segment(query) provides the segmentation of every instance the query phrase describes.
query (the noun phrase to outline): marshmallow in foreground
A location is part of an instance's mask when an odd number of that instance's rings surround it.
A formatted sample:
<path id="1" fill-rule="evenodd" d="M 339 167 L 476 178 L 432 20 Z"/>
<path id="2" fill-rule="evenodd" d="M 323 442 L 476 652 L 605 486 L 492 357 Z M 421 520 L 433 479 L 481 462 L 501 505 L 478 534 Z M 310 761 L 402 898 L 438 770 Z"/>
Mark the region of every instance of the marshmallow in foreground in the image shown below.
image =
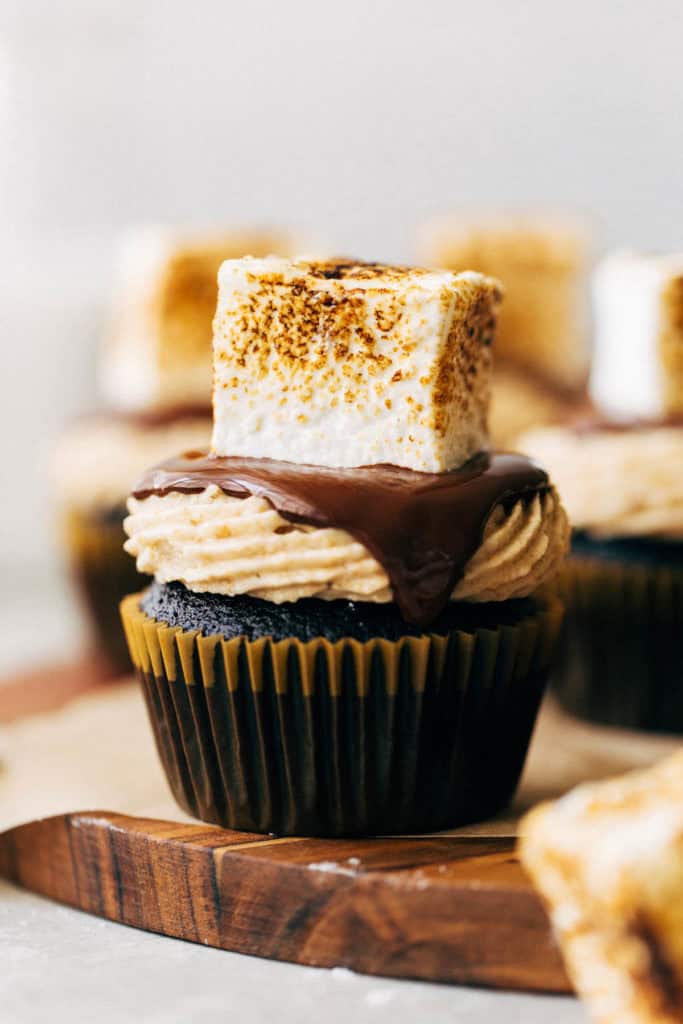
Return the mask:
<path id="1" fill-rule="evenodd" d="M 220 268 L 218 305 L 214 325 L 214 451 L 216 455 L 250 456 L 335 467 L 345 467 L 387 463 L 427 472 L 444 472 L 457 467 L 488 446 L 486 420 L 491 362 L 491 344 L 501 292 L 498 283 L 479 274 L 397 268 L 350 262 L 294 262 L 271 257 L 228 260 Z"/>
<path id="2" fill-rule="evenodd" d="M 521 858 L 546 902 L 571 977 L 579 995 L 586 999 L 594 1024 L 673 1024 L 683 1019 L 683 753 L 679 752 L 652 768 L 610 780 L 584 785 L 556 802 L 533 810 L 521 823 Z"/>
<path id="3" fill-rule="evenodd" d="M 653 256 L 628 252 L 617 252 L 607 257 L 596 271 L 594 282 L 595 338 L 596 348 L 590 386 L 592 398 L 603 411 L 615 417 L 661 417 L 683 414 L 683 255 Z"/>
<path id="4" fill-rule="evenodd" d="M 116 316 L 104 350 L 100 372 L 100 387 L 106 401 L 115 409 L 134 410 L 209 403 L 212 377 L 212 321 L 216 306 L 218 270 L 223 260 L 249 253 L 260 255 L 290 252 L 292 240 L 275 232 L 239 231 L 220 234 L 183 234 L 160 228 L 146 228 L 131 232 L 123 242 L 119 256 Z"/>

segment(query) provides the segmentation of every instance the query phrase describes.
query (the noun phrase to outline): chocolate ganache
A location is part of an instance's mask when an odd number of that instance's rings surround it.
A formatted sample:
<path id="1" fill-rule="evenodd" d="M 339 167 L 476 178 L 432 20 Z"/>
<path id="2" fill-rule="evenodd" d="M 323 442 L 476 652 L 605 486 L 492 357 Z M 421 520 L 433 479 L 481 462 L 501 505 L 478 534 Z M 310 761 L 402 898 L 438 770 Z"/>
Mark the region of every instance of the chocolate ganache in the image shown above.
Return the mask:
<path id="1" fill-rule="evenodd" d="M 199 493 L 213 484 L 232 497 L 244 498 L 253 495 L 265 498 L 284 518 L 292 522 L 343 529 L 363 543 L 387 572 L 398 607 L 407 622 L 424 627 L 443 610 L 469 559 L 479 547 L 489 515 L 498 503 L 508 504 L 546 490 L 549 486 L 547 474 L 524 455 L 480 453 L 456 471 L 432 474 L 386 465 L 338 469 L 252 458 L 212 456 L 202 452 L 190 452 L 150 469 L 132 492 L 137 499 L 174 492 Z"/>

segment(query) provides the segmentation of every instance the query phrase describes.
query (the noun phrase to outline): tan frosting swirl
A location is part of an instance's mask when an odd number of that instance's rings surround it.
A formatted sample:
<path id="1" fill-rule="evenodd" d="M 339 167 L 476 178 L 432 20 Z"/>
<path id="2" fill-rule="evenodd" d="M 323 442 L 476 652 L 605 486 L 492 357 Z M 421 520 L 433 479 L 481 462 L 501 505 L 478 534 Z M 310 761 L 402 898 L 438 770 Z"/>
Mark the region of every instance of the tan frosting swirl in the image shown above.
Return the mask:
<path id="1" fill-rule="evenodd" d="M 212 484 L 199 494 L 173 493 L 128 501 L 129 515 L 123 524 L 129 536 L 125 549 L 137 558 L 138 568 L 161 582 L 182 581 L 190 590 L 231 595 L 247 594 L 277 603 L 310 597 L 378 602 L 392 601 L 392 591 L 386 572 L 365 547 L 344 530 L 289 523 L 263 497 L 233 498 Z M 451 598 L 470 602 L 499 600 L 527 596 L 556 571 L 567 547 L 569 530 L 567 518 L 553 488 L 529 501 L 520 500 L 507 512 L 499 505 L 489 518 L 481 545 L 467 564 Z"/>
<path id="2" fill-rule="evenodd" d="M 637 536 L 683 541 L 683 427 L 658 426 L 616 431 L 575 432 L 566 428 L 546 428 L 530 432 L 520 439 L 520 447 L 545 465 L 552 474 L 574 527 L 585 530 L 597 537 L 622 537 Z"/>

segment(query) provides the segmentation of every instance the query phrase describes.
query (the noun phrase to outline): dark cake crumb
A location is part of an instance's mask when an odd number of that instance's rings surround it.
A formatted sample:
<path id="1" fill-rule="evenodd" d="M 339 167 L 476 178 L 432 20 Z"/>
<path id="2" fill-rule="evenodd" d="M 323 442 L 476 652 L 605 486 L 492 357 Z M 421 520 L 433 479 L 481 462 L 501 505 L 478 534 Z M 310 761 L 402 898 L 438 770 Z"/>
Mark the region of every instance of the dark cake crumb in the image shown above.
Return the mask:
<path id="1" fill-rule="evenodd" d="M 342 600 L 326 601 L 312 598 L 290 603 L 277 604 L 249 596 L 230 597 L 217 594 L 192 592 L 179 582 L 164 584 L 154 583 L 142 599 L 141 608 L 151 618 L 185 630 L 199 630 L 205 635 L 222 635 L 226 640 L 242 636 L 250 640 L 269 636 L 275 641 L 293 637 L 305 641 L 321 636 L 333 642 L 347 637 L 363 641 L 375 638 L 397 640 L 404 636 L 420 636 L 426 632 L 444 635 L 455 629 L 469 631 L 515 624 L 534 613 L 538 603 L 531 599 L 476 605 L 453 603 L 425 630 L 406 623 L 395 604 L 378 604 Z"/>

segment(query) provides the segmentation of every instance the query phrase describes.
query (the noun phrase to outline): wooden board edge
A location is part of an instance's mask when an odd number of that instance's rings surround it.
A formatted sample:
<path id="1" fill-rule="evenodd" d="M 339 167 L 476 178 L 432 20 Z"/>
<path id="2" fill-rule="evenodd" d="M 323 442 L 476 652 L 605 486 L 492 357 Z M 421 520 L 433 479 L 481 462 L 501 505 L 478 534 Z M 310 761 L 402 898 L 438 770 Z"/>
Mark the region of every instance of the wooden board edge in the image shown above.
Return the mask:
<path id="1" fill-rule="evenodd" d="M 231 833 L 217 828 L 134 818 L 102 810 L 53 817 L 21 826 L 0 835 L 0 876 L 36 893 L 109 920 L 172 937 L 265 958 L 318 967 L 344 967 L 363 974 L 528 991 L 567 994 L 571 989 L 542 904 L 518 864 L 503 869 L 492 859 L 489 883 L 482 885 L 478 874 L 487 854 L 472 856 L 474 875 L 469 879 L 461 853 L 466 842 L 481 844 L 481 840 L 446 837 L 464 877 L 439 882 L 440 875 L 428 878 L 421 865 L 354 871 L 341 855 L 338 862 L 316 860 L 321 841 L 295 838 L 280 840 L 248 833 Z M 353 849 L 353 841 L 326 841 L 345 853 Z M 310 844 L 313 860 L 307 860 L 306 844 Z M 413 840 L 419 861 L 420 840 Z"/>

